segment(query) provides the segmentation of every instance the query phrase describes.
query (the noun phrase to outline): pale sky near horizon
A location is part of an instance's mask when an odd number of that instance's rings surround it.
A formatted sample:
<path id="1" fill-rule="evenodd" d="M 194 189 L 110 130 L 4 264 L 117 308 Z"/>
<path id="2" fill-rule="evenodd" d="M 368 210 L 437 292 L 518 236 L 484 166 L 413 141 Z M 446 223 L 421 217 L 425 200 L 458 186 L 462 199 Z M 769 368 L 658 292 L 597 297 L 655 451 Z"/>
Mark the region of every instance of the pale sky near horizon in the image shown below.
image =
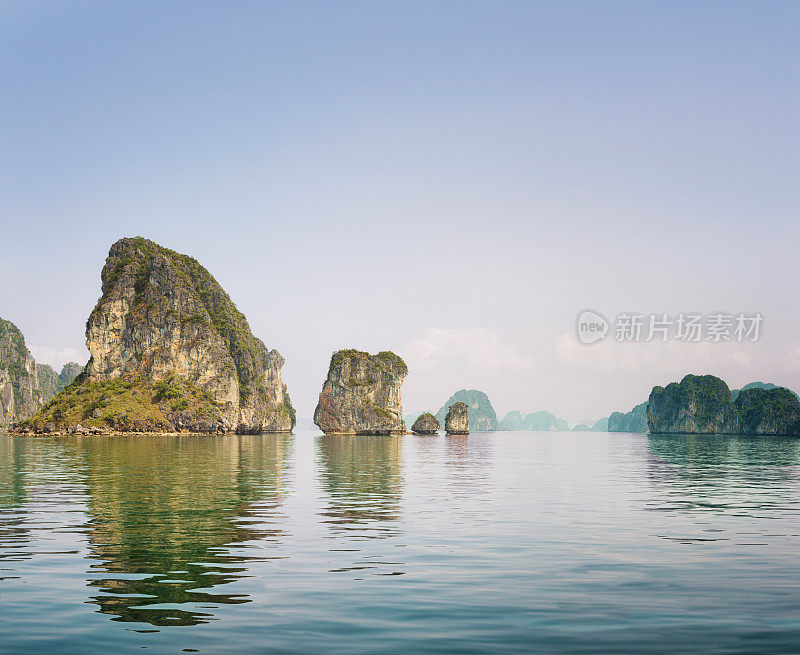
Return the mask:
<path id="1" fill-rule="evenodd" d="M 39 362 L 85 361 L 84 323 L 100 292 L 99 273 L 109 246 L 119 237 L 141 235 L 196 258 L 212 272 L 248 318 L 254 333 L 285 356 L 284 376 L 300 416 L 310 418 L 333 350 L 345 347 L 402 353 L 412 370 L 403 388 L 405 411 L 435 410 L 461 387 L 486 390 L 498 412 L 548 410 L 571 421 L 592 420 L 643 402 L 654 384 L 665 384 L 691 372 L 720 374 L 733 388 L 757 379 L 800 389 L 800 310 L 797 305 L 800 179 L 800 3 L 790 2 L 300 2 L 1 2 L 0 7 L 0 235 L 0 316 L 19 325 Z M 575 318 L 587 307 L 604 313 L 761 312 L 765 323 L 758 343 L 577 344 Z"/>

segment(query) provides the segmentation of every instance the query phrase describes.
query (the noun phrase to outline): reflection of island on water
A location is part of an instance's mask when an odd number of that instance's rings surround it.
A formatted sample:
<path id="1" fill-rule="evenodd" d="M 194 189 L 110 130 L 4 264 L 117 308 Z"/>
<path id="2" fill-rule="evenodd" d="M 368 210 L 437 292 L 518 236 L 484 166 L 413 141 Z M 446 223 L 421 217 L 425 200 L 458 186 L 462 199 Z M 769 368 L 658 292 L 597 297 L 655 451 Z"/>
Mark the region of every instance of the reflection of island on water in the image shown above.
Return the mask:
<path id="1" fill-rule="evenodd" d="M 668 493 L 667 504 L 656 509 L 691 509 L 748 511 L 774 509 L 799 502 L 798 485 L 800 477 L 800 439 L 792 438 L 719 435 L 648 435 L 648 477 Z"/>
<path id="2" fill-rule="evenodd" d="M 489 474 L 488 467 L 494 456 L 492 436 L 485 433 L 475 433 L 470 435 L 445 435 L 445 446 L 446 466 L 451 478 L 451 486 L 467 490 L 473 490 L 475 486 L 485 483 Z"/>
<path id="3" fill-rule="evenodd" d="M 30 557 L 29 547 L 29 532 L 25 525 L 25 512 L 24 508 L 27 498 L 24 462 L 24 450 L 27 442 L 4 434 L 0 439 L 0 545 L 0 561 L 26 559 Z M 0 574 L 0 581 L 5 577 Z"/>
<path id="4" fill-rule="evenodd" d="M 333 532 L 355 538 L 382 538 L 396 535 L 398 531 L 394 523 L 398 520 L 403 483 L 402 472 L 402 436 L 325 436 L 318 438 L 318 458 L 323 489 L 328 495 L 329 505 L 322 513 Z"/>
<path id="5" fill-rule="evenodd" d="M 281 529 L 258 527 L 257 523 L 275 523 L 282 495 L 290 436 L 230 436 L 224 437 L 121 437 L 110 439 L 91 438 L 83 440 L 88 492 L 90 557 L 100 561 L 91 568 L 102 570 L 103 576 L 88 583 L 102 593 L 92 598 L 103 613 L 115 615 L 115 620 L 142 622 L 154 625 L 191 625 L 211 620 L 213 605 L 250 602 L 246 596 L 220 592 L 218 588 L 247 574 L 249 561 L 258 558 L 232 553 L 258 540 L 260 549 L 268 542 L 280 543 Z"/>
<path id="6" fill-rule="evenodd" d="M 43 439 L 31 437 L 0 435 L 0 562 L 28 559 L 32 557 L 33 542 L 37 532 L 49 537 L 54 529 L 49 522 L 48 511 L 72 511 L 76 503 L 82 507 L 83 491 L 81 472 L 82 461 L 73 444 L 68 441 Z M 38 508 L 31 510 L 31 506 L 39 504 Z M 83 515 L 77 511 L 74 516 Z"/>

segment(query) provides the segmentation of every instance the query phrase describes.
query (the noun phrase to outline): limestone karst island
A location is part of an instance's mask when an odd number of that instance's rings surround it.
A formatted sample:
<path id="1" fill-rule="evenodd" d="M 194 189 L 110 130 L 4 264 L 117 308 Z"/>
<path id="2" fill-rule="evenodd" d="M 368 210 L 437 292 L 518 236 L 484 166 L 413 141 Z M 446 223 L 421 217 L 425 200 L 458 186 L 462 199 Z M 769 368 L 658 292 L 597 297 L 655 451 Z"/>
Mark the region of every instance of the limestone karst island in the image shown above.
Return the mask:
<path id="1" fill-rule="evenodd" d="M 204 433 L 243 433 L 290 432 L 295 424 L 295 414 L 286 386 L 281 380 L 282 356 L 253 335 L 246 320 L 211 274 L 193 258 L 178 253 L 143 238 L 123 238 L 112 245 L 101 274 L 102 295 L 86 321 L 86 345 L 91 356 L 85 368 L 72 383 L 33 415 L 16 425 L 18 432 L 120 432 L 169 433 L 181 431 Z M 22 397 L 26 409 L 37 400 L 29 395 Z"/>

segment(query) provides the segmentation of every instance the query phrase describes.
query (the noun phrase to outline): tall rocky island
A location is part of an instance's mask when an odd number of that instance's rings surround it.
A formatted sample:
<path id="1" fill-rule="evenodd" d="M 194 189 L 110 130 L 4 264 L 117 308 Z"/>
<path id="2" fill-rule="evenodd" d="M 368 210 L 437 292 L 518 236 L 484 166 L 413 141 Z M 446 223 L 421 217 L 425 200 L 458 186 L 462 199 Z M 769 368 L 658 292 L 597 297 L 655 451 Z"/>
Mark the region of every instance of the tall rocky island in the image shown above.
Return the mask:
<path id="1" fill-rule="evenodd" d="M 401 395 L 401 386 L 408 372 L 407 366 L 400 357 L 387 350 L 374 355 L 356 350 L 341 350 L 333 353 L 330 363 L 327 378 L 323 386 L 314 415 L 314 422 L 326 434 L 395 435 L 405 434 L 405 424 L 402 416 Z"/>
<path id="2" fill-rule="evenodd" d="M 687 375 L 678 383 L 671 383 L 665 387 L 655 386 L 650 395 L 647 411 L 650 433 L 728 434 L 800 436 L 800 402 L 797 395 L 787 389 L 779 387 L 766 388 L 753 387 L 740 391 L 732 403 L 730 390 L 724 381 L 712 375 Z"/>
<path id="3" fill-rule="evenodd" d="M 141 237 L 121 239 L 112 246 L 101 275 L 102 295 L 86 323 L 86 343 L 92 357 L 81 375 L 33 417 L 19 426 L 22 430 L 51 431 L 77 427 L 142 432 L 290 432 L 294 424 L 294 411 L 280 373 L 284 360 L 277 350 L 270 350 L 252 334 L 246 319 L 211 274 L 196 261 Z"/>
<path id="4" fill-rule="evenodd" d="M 469 427 L 468 406 L 463 402 L 459 401 L 451 405 L 448 409 L 445 419 L 445 430 L 448 435 L 469 435 Z"/>

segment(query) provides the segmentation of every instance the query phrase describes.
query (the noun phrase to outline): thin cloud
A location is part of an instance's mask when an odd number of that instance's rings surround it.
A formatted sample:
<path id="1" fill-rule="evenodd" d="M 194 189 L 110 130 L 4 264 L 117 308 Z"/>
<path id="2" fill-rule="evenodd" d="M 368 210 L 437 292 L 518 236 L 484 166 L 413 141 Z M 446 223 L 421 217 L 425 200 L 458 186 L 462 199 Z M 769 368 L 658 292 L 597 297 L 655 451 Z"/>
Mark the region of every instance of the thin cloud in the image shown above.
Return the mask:
<path id="1" fill-rule="evenodd" d="M 429 328 L 419 337 L 409 342 L 404 350 L 404 354 L 413 370 L 432 370 L 456 363 L 470 368 L 489 371 L 520 371 L 534 369 L 535 363 L 534 358 L 518 352 L 503 340 L 494 332 L 483 328 L 455 329 Z"/>

